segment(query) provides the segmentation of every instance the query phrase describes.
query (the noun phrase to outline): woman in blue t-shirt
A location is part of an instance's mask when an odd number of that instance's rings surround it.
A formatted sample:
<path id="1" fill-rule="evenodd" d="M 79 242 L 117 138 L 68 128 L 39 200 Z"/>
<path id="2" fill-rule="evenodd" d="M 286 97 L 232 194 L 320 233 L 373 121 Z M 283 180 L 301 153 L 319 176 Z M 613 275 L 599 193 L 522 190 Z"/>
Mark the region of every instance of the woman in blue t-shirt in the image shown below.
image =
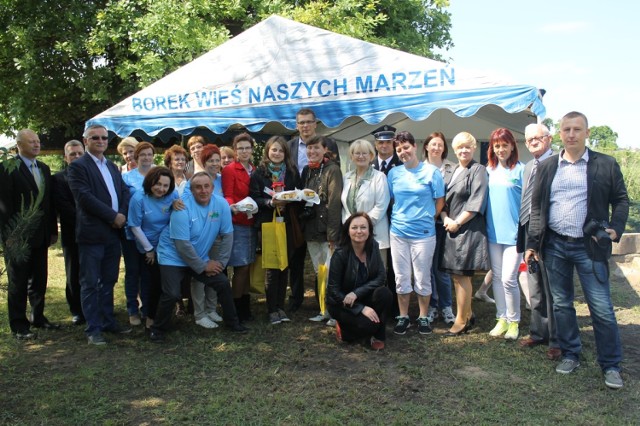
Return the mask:
<path id="1" fill-rule="evenodd" d="M 507 128 L 498 128 L 491 133 L 487 154 L 488 158 L 487 170 L 489 177 L 488 190 L 487 231 L 489 246 L 489 254 L 493 276 L 493 290 L 496 307 L 497 325 L 490 331 L 490 335 L 496 337 L 504 335 L 506 340 L 517 340 L 519 333 L 520 309 L 520 292 L 517 280 L 517 275 L 522 256 L 516 249 L 524 165 L 518 161 L 518 152 L 515 137 Z"/>
<path id="2" fill-rule="evenodd" d="M 421 162 L 417 158 L 415 138 L 409 132 L 401 131 L 395 137 L 396 152 L 404 164 L 391 169 L 387 177 L 391 197 L 394 201 L 391 216 L 390 243 L 399 309 L 398 322 L 394 329 L 394 333 L 404 335 L 410 324 L 408 311 L 411 292 L 416 292 L 419 304 L 418 330 L 420 334 L 431 334 L 431 329 L 427 316 L 432 289 L 431 284 L 431 266 L 436 244 L 435 218 L 443 208 L 445 191 L 444 184 L 440 171 L 435 166 Z M 415 279 L 412 287 L 412 274 Z"/>
<path id="3" fill-rule="evenodd" d="M 156 253 L 160 235 L 169 222 L 172 204 L 177 197 L 173 175 L 167 167 L 153 167 L 146 175 L 142 184 L 142 191 L 136 191 L 130 201 L 128 213 L 128 226 L 135 237 L 136 253 L 142 263 L 147 270 L 149 279 L 149 286 L 140 295 L 144 306 L 147 306 L 146 325 L 147 329 L 152 325 L 161 291 L 160 276 Z"/>

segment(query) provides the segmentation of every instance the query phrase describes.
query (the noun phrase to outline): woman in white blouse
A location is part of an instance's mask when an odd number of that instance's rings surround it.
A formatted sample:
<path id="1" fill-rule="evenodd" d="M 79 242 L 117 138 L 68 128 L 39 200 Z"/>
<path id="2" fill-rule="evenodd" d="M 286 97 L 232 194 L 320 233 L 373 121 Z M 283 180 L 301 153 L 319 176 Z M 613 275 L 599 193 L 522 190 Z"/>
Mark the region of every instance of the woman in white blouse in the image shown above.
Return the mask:
<path id="1" fill-rule="evenodd" d="M 374 239 L 378 242 L 385 269 L 387 266 L 387 252 L 390 246 L 389 239 L 389 223 L 387 211 L 390 200 L 390 195 L 387 180 L 385 174 L 371 167 L 371 163 L 375 157 L 375 152 L 371 143 L 365 140 L 356 140 L 350 145 L 349 152 L 351 160 L 355 166 L 355 170 L 350 171 L 345 174 L 341 198 L 342 204 L 342 223 L 353 214 L 357 212 L 365 212 L 371 219 L 374 225 Z"/>

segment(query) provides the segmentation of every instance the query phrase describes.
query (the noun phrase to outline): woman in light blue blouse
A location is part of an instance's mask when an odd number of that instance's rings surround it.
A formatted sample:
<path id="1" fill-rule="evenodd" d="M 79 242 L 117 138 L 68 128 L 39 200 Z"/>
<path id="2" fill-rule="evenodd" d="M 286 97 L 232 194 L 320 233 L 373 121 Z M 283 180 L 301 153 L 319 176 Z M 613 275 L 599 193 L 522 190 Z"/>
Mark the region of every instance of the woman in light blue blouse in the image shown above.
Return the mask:
<path id="1" fill-rule="evenodd" d="M 489 254 L 493 276 L 493 289 L 496 308 L 497 325 L 490 331 L 490 335 L 496 337 L 503 335 L 506 340 L 517 340 L 519 333 L 520 309 L 520 292 L 517 280 L 518 269 L 523 255 L 517 253 L 516 246 L 523 179 L 524 165 L 518 161 L 518 152 L 515 137 L 507 128 L 498 128 L 492 132 L 489 143 L 487 172 L 489 176 L 488 187 L 487 230 L 489 246 Z"/>
<path id="2" fill-rule="evenodd" d="M 160 278 L 156 255 L 160 234 L 169 223 L 172 203 L 177 198 L 177 194 L 174 190 L 175 184 L 171 171 L 165 167 L 157 167 L 152 169 L 146 174 L 140 191 L 136 191 L 130 201 L 128 213 L 128 225 L 135 238 L 136 255 L 139 262 L 145 270 L 149 285 L 141 289 L 140 295 L 143 305 L 146 309 L 146 327 L 148 328 L 152 325 L 161 291 Z"/>
<path id="3" fill-rule="evenodd" d="M 125 267 L 125 274 L 124 285 L 129 322 L 134 326 L 138 326 L 147 315 L 148 306 L 144 306 L 145 300 L 141 294 L 148 294 L 149 288 L 149 278 L 144 267 L 144 262 L 138 255 L 135 240 L 128 224 L 125 229 L 125 238 L 122 242 L 122 251 Z M 150 142 L 141 142 L 136 145 L 134 152 L 134 159 L 138 166 L 122 175 L 123 180 L 128 187 L 131 197 L 137 192 L 143 192 L 143 182 L 147 174 L 154 166 L 155 147 Z M 142 303 L 139 306 L 139 299 Z"/>
<path id="4" fill-rule="evenodd" d="M 436 244 L 436 236 L 435 219 L 444 206 L 445 189 L 441 173 L 435 166 L 418 161 L 415 140 L 410 132 L 402 131 L 395 136 L 396 152 L 404 164 L 391 169 L 387 177 L 391 197 L 394 201 L 391 216 L 390 243 L 399 309 L 398 321 L 393 333 L 404 335 L 410 324 L 408 311 L 411 292 L 415 292 L 419 302 L 418 333 L 427 335 L 432 332 L 427 316 L 432 289 L 431 280 L 431 266 Z M 412 286 L 412 275 L 415 281 Z"/>

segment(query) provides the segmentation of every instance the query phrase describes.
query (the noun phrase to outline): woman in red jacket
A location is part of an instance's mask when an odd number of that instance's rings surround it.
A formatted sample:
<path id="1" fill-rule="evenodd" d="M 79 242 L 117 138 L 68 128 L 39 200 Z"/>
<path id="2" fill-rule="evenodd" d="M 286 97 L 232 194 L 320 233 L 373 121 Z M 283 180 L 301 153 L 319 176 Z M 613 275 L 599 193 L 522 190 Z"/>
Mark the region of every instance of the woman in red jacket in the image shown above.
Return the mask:
<path id="1" fill-rule="evenodd" d="M 253 319 L 250 309 L 250 265 L 255 261 L 256 247 L 256 230 L 254 226 L 254 218 L 249 216 L 244 212 L 239 211 L 237 203 L 250 195 L 250 178 L 255 169 L 251 163 L 254 141 L 248 133 L 241 133 L 234 138 L 233 145 L 236 157 L 235 161 L 222 169 L 222 187 L 224 197 L 230 205 L 234 230 L 233 247 L 228 266 L 233 266 L 232 293 L 240 321 L 248 321 Z"/>

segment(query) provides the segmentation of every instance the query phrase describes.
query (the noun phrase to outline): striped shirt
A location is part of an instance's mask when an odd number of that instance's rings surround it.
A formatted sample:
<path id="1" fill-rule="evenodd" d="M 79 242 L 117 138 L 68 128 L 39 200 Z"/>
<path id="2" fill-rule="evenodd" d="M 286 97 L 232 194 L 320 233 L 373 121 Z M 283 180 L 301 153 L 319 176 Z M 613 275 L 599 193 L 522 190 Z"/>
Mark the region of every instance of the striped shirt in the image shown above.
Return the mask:
<path id="1" fill-rule="evenodd" d="M 549 228 L 558 234 L 577 238 L 583 237 L 583 227 L 587 214 L 587 174 L 588 150 L 586 150 L 581 158 L 574 163 L 569 162 L 563 158 L 564 150 L 559 155 L 557 171 L 551 186 L 549 218 Z"/>

